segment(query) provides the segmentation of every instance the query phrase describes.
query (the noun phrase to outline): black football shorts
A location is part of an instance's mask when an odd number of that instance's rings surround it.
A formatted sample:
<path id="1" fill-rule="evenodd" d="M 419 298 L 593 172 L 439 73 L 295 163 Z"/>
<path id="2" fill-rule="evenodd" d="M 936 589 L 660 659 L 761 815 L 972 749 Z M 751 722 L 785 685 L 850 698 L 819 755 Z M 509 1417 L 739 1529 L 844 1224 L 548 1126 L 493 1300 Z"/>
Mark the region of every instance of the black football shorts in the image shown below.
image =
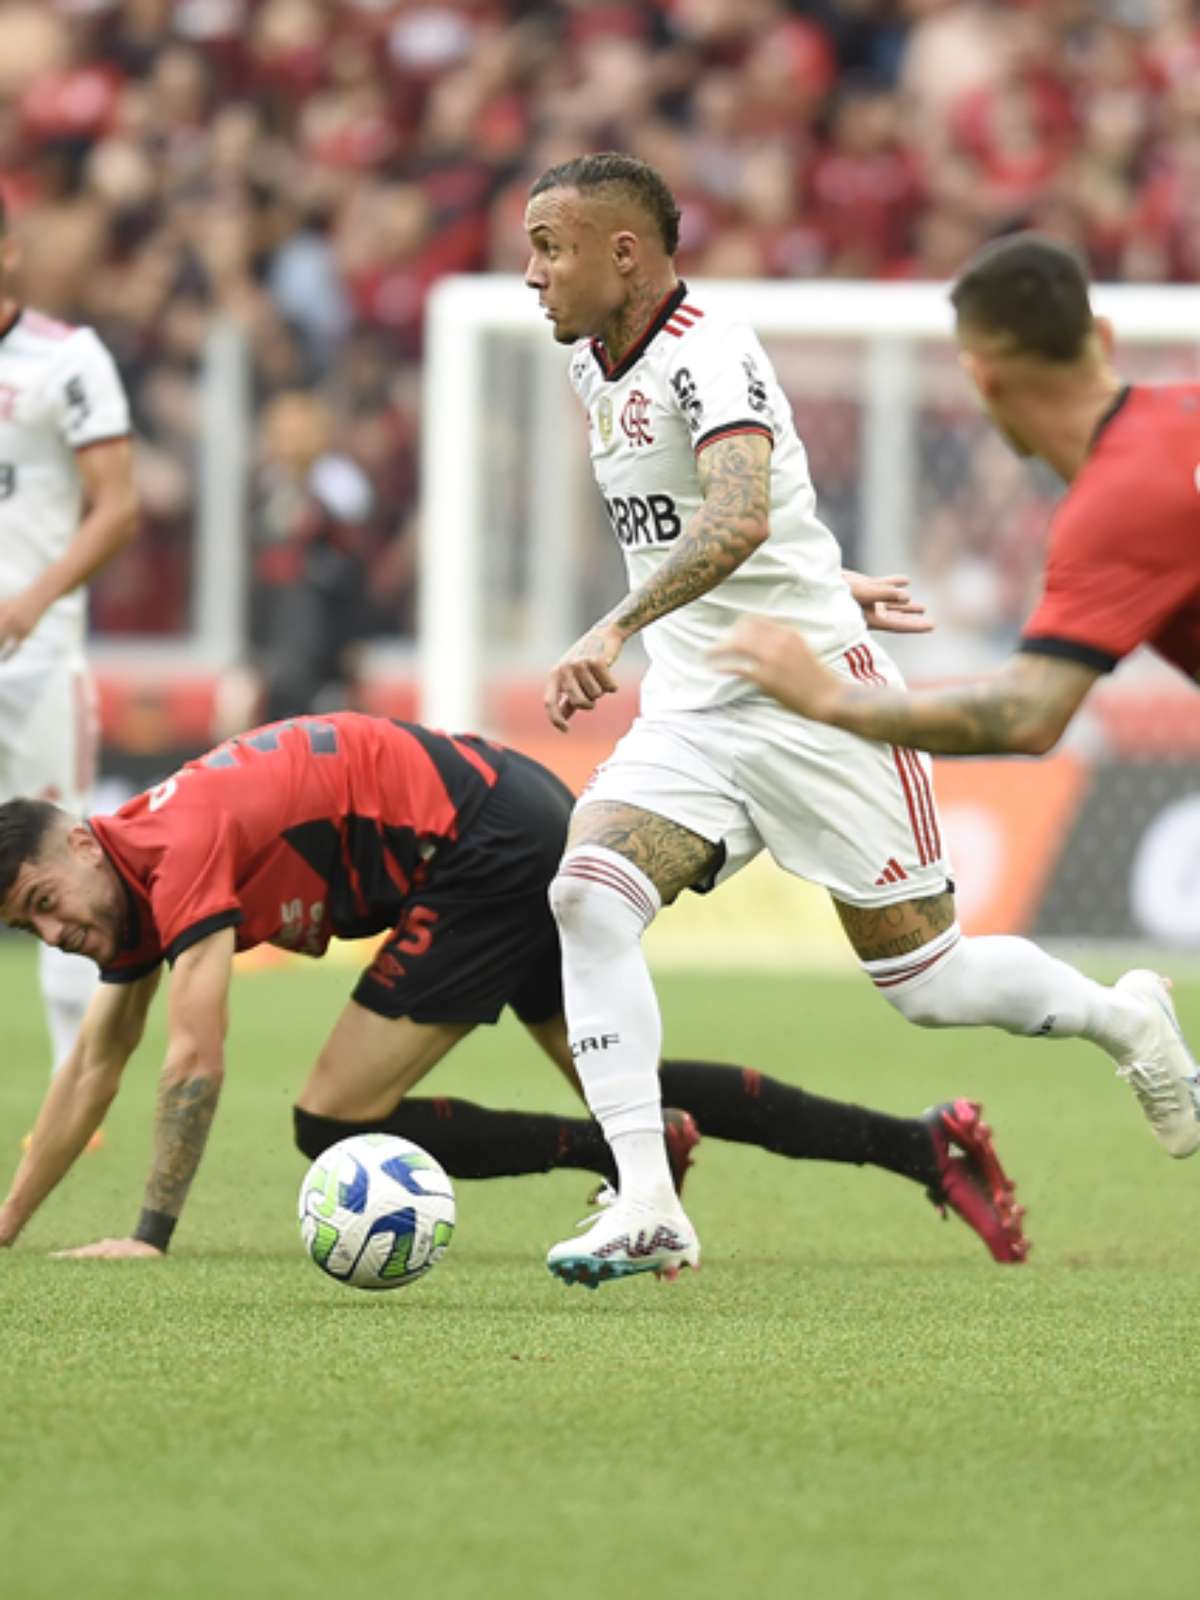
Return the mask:
<path id="1" fill-rule="evenodd" d="M 523 1022 L 535 1024 L 549 1020 L 563 1011 L 558 932 L 548 904 L 548 889 L 563 853 L 574 798 L 564 784 L 540 764 L 510 749 L 492 793 L 460 838 L 433 863 L 425 886 L 414 894 L 403 919 L 383 945 L 353 991 L 355 1001 L 386 1018 L 406 1016 L 423 1023 L 495 1024 L 503 1008 L 510 1005 Z"/>

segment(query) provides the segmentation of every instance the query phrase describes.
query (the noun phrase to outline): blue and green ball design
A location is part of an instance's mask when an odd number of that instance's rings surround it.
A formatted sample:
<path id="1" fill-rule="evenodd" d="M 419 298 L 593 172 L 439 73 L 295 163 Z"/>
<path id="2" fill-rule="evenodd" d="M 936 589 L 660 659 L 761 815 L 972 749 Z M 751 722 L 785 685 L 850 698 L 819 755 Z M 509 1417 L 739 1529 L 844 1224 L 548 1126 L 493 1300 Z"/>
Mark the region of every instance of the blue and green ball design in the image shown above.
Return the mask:
<path id="1" fill-rule="evenodd" d="M 454 1191 L 448 1176 L 434 1158 L 414 1143 L 389 1134 L 356 1135 L 331 1146 L 312 1164 L 300 1188 L 299 1215 L 302 1239 L 314 1263 L 331 1278 L 354 1287 L 376 1290 L 402 1287 L 425 1275 L 443 1257 L 454 1232 L 456 1213 Z"/>

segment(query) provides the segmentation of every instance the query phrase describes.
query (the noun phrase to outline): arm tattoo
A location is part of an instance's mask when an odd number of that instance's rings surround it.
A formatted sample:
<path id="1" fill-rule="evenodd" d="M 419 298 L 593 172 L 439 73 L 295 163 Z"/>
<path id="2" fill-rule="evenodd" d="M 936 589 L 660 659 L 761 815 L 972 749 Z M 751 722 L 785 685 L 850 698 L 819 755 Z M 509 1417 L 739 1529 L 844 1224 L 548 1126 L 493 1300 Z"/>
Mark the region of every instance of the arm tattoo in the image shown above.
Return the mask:
<path id="1" fill-rule="evenodd" d="M 771 444 L 762 436 L 746 434 L 715 442 L 700 453 L 697 464 L 704 501 L 653 576 L 630 594 L 610 615 L 625 633 L 633 633 L 713 589 L 739 567 L 765 538 L 769 528 Z"/>
<path id="2" fill-rule="evenodd" d="M 160 1086 L 156 1113 L 154 1162 L 145 1190 L 144 1206 L 174 1217 L 179 1215 L 202 1156 L 220 1093 L 220 1080 L 205 1074 L 179 1079 L 164 1078 Z"/>
<path id="3" fill-rule="evenodd" d="M 848 687 L 840 694 L 836 723 L 864 737 L 941 754 L 981 754 L 1046 750 L 1057 740 L 1097 676 L 1097 671 L 1076 662 L 1034 654 L 1018 654 L 998 673 L 975 681 L 912 693 L 903 690 Z"/>

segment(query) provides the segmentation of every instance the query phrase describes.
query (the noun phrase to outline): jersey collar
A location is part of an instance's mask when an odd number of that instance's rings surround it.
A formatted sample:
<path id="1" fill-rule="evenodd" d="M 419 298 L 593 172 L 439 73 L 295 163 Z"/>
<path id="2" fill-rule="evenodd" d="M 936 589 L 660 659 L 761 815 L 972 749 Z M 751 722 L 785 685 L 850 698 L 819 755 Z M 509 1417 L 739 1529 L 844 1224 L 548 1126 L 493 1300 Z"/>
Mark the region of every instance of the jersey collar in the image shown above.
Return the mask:
<path id="1" fill-rule="evenodd" d="M 4 339 L 17 325 L 24 313 L 24 307 L 17 303 L 11 315 L 0 327 L 0 340 Z"/>
<path id="2" fill-rule="evenodd" d="M 1103 433 L 1125 405 L 1132 392 L 1132 385 L 1123 385 L 1113 400 L 1101 415 L 1094 428 L 1088 447 L 1088 455 L 1096 448 Z"/>
<path id="3" fill-rule="evenodd" d="M 687 285 L 681 280 L 660 303 L 652 315 L 646 328 L 619 363 L 611 367 L 601 341 L 594 338 L 591 342 L 591 351 L 605 380 L 611 382 L 619 379 L 629 372 L 686 297 Z"/>

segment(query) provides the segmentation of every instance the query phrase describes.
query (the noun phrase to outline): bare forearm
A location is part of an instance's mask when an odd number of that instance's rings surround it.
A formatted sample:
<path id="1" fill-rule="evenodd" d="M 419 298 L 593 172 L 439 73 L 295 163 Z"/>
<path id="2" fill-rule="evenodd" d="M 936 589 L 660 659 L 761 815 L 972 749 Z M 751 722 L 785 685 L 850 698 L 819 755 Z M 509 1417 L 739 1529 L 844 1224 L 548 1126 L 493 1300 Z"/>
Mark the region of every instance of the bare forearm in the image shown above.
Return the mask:
<path id="1" fill-rule="evenodd" d="M 137 519 L 136 504 L 132 500 L 107 502 L 91 510 L 81 523 L 73 540 L 61 558 L 43 571 L 36 583 L 38 599 L 47 606 L 86 583 L 132 540 L 136 531 Z"/>
<path id="2" fill-rule="evenodd" d="M 1056 741 L 1043 726 L 1039 707 L 1031 706 L 1025 694 L 1007 691 L 995 678 L 919 692 L 839 684 L 830 688 L 825 721 L 872 740 L 942 754 L 1042 753 Z"/>
<path id="3" fill-rule="evenodd" d="M 219 1069 L 194 1063 L 166 1068 L 160 1085 L 156 1115 L 153 1165 L 145 1189 L 144 1208 L 174 1218 L 179 1216 L 206 1146 L 207 1139 L 220 1094 L 223 1073 Z"/>

